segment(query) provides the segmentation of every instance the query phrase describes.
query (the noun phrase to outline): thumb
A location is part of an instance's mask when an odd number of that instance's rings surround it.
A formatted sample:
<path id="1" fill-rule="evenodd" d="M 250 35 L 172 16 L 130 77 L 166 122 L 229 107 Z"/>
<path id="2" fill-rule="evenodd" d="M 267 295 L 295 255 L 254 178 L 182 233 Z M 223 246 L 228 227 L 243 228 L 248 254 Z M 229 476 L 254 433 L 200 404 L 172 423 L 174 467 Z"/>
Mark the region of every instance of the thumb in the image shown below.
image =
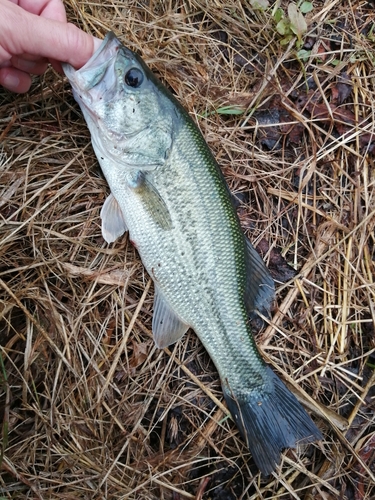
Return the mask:
<path id="1" fill-rule="evenodd" d="M 28 29 L 29 33 L 27 45 L 23 52 L 33 55 L 43 57 L 61 62 L 67 62 L 77 69 L 83 66 L 93 54 L 98 45 L 98 40 L 81 30 L 76 26 L 70 23 L 66 23 L 35 16 L 34 23 L 28 23 Z"/>
<path id="2" fill-rule="evenodd" d="M 81 30 L 73 24 L 55 20 L 33 14 L 21 8 L 12 2 L 0 0 L 2 14 L 0 18 L 0 54 L 2 49 L 9 57 L 29 54 L 38 58 L 45 58 L 68 63 L 77 68 L 83 66 L 95 51 L 95 38 Z"/>

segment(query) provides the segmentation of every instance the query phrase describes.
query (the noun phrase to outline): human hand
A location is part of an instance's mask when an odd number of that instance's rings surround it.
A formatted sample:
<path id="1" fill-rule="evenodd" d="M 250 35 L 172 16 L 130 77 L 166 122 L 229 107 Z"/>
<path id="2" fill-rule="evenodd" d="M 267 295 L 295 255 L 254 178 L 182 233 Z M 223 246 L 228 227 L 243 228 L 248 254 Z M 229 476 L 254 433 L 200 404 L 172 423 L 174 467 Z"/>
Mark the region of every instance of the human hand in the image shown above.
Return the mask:
<path id="1" fill-rule="evenodd" d="M 31 83 L 31 74 L 38 75 L 43 74 L 49 61 L 54 68 L 61 71 L 60 61 L 69 63 L 74 67 L 79 68 L 85 64 L 99 46 L 102 41 L 84 32 L 74 25 L 67 22 L 64 5 L 61 0 L 0 0 L 0 84 L 12 91 L 21 93 L 29 91 Z"/>

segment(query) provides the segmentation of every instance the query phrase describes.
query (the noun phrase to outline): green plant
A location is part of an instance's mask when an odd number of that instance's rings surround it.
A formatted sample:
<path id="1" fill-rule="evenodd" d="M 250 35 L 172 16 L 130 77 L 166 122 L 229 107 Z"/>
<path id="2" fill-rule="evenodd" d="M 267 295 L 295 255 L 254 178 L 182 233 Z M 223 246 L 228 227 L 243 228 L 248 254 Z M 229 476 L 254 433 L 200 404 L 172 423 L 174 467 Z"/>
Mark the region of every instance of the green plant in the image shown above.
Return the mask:
<path id="1" fill-rule="evenodd" d="M 312 10 L 313 8 L 312 2 L 306 1 L 301 1 L 296 4 L 291 2 L 288 6 L 287 13 L 280 7 L 280 2 L 276 2 L 272 15 L 276 23 L 276 30 L 283 37 L 280 41 L 281 45 L 286 45 L 296 36 L 297 38 L 296 45 L 298 49 L 303 45 L 302 38 L 307 30 L 307 24 L 304 15 Z"/>

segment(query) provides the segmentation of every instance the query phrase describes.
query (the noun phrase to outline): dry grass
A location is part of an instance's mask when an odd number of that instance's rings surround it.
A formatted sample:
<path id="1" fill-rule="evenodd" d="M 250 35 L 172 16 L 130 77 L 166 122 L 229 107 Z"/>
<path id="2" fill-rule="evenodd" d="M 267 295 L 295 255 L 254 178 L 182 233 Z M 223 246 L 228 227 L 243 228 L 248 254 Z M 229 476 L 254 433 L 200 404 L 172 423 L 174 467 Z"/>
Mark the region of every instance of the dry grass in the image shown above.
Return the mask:
<path id="1" fill-rule="evenodd" d="M 67 0 L 69 19 L 101 37 L 111 28 L 131 48 L 137 50 L 171 88 L 198 123 L 219 162 L 233 191 L 241 194 L 240 218 L 254 244 L 268 242 L 267 259 L 272 267 L 272 249 L 277 248 L 298 273 L 296 278 L 278 286 L 277 307 L 268 326 L 257 334 L 262 353 L 307 404 L 325 437 L 321 444 L 286 453 L 280 471 L 268 480 L 260 477 L 222 402 L 220 384 L 213 365 L 192 331 L 169 351 L 155 349 L 150 332 L 153 293 L 151 283 L 126 236 L 108 247 L 101 237 L 99 211 L 108 192 L 89 143 L 89 134 L 66 81 L 51 70 L 41 79 L 37 78 L 29 94 L 15 97 L 0 88 L 0 173 L 0 316 L 1 372 L 0 413 L 3 424 L 0 487 L 1 497 L 8 499 L 339 499 L 375 499 L 374 342 L 375 304 L 374 269 L 375 180 L 371 141 L 362 138 L 374 132 L 375 96 L 373 5 L 362 0 L 314 2 L 314 10 L 307 15 L 309 35 L 315 37 L 308 62 L 297 62 L 294 43 L 282 47 L 270 13 L 253 12 L 242 2 L 215 0 L 100 2 Z M 350 110 L 357 117 L 344 134 L 337 132 L 330 110 L 324 123 L 298 106 L 298 96 L 305 95 L 308 81 L 311 88 L 307 102 L 321 103 L 327 111 L 338 80 L 346 72 L 353 86 L 341 109 Z M 267 108 L 289 111 L 289 119 L 303 127 L 298 141 L 293 142 L 285 124 L 280 139 L 282 147 L 269 150 L 261 145 L 262 131 L 252 111 Z M 248 111 L 241 115 L 224 115 L 212 111 L 227 105 L 241 107 Z"/>

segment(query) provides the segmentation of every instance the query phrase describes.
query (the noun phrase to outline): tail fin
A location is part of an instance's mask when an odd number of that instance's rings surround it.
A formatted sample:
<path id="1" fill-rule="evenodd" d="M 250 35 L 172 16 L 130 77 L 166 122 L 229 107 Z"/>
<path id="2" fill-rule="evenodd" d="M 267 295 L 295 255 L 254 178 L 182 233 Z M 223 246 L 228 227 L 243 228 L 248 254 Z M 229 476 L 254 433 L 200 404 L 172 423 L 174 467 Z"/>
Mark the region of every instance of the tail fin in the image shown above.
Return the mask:
<path id="1" fill-rule="evenodd" d="M 230 392 L 230 388 L 223 386 L 223 390 L 228 407 L 236 423 L 254 458 L 255 463 L 264 475 L 269 475 L 280 462 L 281 451 L 286 448 L 295 448 L 297 443 L 307 443 L 322 439 L 322 435 L 307 413 L 295 397 L 267 365 L 266 383 L 263 387 L 237 395 Z"/>

